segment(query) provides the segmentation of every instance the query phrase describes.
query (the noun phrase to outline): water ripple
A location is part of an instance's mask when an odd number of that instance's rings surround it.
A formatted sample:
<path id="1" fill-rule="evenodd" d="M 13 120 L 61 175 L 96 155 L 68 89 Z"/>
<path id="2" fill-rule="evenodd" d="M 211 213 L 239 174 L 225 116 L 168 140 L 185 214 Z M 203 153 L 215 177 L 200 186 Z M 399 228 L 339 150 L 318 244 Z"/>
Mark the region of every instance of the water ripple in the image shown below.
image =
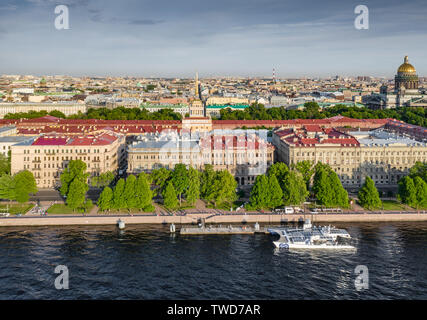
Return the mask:
<path id="1" fill-rule="evenodd" d="M 427 278 L 426 263 L 427 223 L 360 223 L 336 225 L 347 229 L 358 240 L 356 252 L 288 251 L 274 249 L 270 237 L 262 235 L 210 236 L 170 236 L 164 226 L 129 226 L 123 232 L 108 226 L 85 227 L 19 228 L 0 228 L 0 299 L 404 299 L 427 299 Z M 355 278 L 354 269 L 358 265 L 366 265 L 369 269 L 370 289 L 360 292 L 355 289 L 354 282 Z M 70 290 L 55 290 L 55 267 L 61 264 L 66 265 L 70 272 Z"/>

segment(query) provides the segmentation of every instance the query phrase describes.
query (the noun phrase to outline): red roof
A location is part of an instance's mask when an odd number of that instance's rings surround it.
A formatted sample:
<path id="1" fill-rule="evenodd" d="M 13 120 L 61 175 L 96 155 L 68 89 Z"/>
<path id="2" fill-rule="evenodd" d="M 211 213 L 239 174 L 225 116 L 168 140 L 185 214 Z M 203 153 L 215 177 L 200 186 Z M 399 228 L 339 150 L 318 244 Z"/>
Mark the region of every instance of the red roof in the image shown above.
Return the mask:
<path id="1" fill-rule="evenodd" d="M 104 132 L 100 134 L 94 134 L 83 136 L 72 136 L 66 137 L 54 134 L 52 135 L 45 135 L 38 138 L 33 142 L 32 146 L 61 146 L 65 145 L 76 146 L 95 146 L 108 145 L 114 142 L 118 138 L 113 134 Z"/>
<path id="2" fill-rule="evenodd" d="M 67 143 L 67 138 L 58 137 L 52 136 L 42 136 L 34 141 L 32 145 L 36 146 L 57 145 L 66 145 Z"/>
<path id="3" fill-rule="evenodd" d="M 254 149 L 256 150 L 262 148 L 272 147 L 272 145 L 259 138 L 249 137 L 243 135 L 235 136 L 230 135 L 220 136 L 210 135 L 210 136 L 202 138 L 200 142 L 201 147 L 210 147 L 214 150 L 224 150 L 238 148 L 246 148 L 250 150 Z"/>
<path id="4" fill-rule="evenodd" d="M 322 128 L 314 126 L 306 126 L 302 128 L 295 130 L 281 130 L 274 133 L 280 137 L 285 137 L 283 140 L 289 144 L 294 145 L 298 147 L 306 147 L 325 144 L 337 144 L 343 146 L 358 146 L 359 142 L 353 137 L 349 135 L 339 131 L 333 128 Z M 311 134 L 309 135 L 312 131 L 317 133 L 315 137 Z"/>

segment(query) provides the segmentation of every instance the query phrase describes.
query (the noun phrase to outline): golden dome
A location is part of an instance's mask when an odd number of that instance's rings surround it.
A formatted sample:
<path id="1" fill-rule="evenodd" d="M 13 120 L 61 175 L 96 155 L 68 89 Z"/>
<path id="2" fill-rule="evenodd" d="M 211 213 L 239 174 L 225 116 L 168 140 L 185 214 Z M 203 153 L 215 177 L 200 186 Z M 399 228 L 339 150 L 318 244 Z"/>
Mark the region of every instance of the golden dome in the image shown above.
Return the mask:
<path id="1" fill-rule="evenodd" d="M 408 56 L 405 56 L 404 61 L 404 62 L 398 69 L 398 73 L 410 73 L 415 74 L 416 72 L 416 71 L 413 65 L 411 65 L 408 61 Z"/>

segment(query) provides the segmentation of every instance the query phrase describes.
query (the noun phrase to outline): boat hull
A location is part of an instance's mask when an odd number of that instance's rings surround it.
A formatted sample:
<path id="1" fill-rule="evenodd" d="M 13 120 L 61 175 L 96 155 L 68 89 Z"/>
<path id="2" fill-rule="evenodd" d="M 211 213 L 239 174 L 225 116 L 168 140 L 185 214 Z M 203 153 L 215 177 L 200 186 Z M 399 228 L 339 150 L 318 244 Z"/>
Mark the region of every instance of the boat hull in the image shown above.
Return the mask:
<path id="1" fill-rule="evenodd" d="M 307 244 L 292 244 L 281 242 L 275 241 L 277 242 L 273 242 L 275 246 L 275 247 L 283 249 L 315 249 L 336 250 L 355 250 L 356 248 L 352 246 L 348 245 L 329 245 L 323 244 L 319 245 Z"/>

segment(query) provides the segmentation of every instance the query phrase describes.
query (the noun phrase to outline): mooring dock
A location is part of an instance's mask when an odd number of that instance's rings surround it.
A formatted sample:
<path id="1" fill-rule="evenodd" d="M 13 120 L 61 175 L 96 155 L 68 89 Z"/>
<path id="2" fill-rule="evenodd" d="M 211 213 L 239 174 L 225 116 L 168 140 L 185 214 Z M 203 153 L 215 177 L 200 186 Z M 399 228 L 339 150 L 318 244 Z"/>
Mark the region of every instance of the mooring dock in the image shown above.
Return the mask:
<path id="1" fill-rule="evenodd" d="M 223 235 L 244 234 L 268 233 L 266 228 L 257 228 L 242 226 L 243 227 L 231 226 L 219 226 L 215 227 L 209 226 L 207 227 L 184 227 L 180 229 L 180 234 L 185 235 L 205 235 L 209 234 L 216 235 Z"/>

